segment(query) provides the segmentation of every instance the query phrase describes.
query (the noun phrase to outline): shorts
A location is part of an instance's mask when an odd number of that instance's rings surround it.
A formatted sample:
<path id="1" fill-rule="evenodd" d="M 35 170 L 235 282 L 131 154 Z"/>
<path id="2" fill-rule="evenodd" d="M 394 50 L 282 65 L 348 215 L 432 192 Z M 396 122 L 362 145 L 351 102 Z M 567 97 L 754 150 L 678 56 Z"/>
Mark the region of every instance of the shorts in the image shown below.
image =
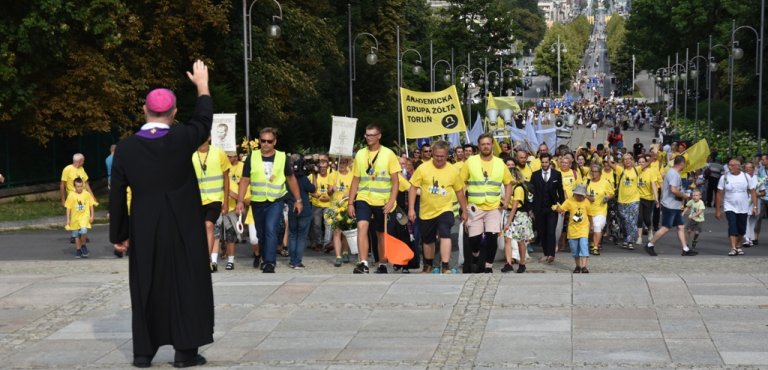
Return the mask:
<path id="1" fill-rule="evenodd" d="M 469 219 L 467 223 L 467 233 L 469 237 L 477 236 L 483 233 L 499 233 L 501 230 L 501 210 L 496 209 L 486 211 L 478 208 L 473 211 L 475 212 L 470 212 Z"/>
<path id="2" fill-rule="evenodd" d="M 367 221 L 376 232 L 384 232 L 384 223 L 383 206 L 372 206 L 367 203 L 368 202 L 356 200 L 354 203 L 355 212 L 357 221 Z"/>
<path id="3" fill-rule="evenodd" d="M 663 206 L 660 206 L 661 212 L 661 227 L 665 227 L 671 229 L 684 224 L 682 216 L 682 210 L 678 209 L 670 209 Z"/>
<path id="4" fill-rule="evenodd" d="M 573 257 L 589 257 L 588 243 L 589 244 L 587 236 L 582 238 L 572 239 L 568 239 L 568 243 Z"/>
<path id="5" fill-rule="evenodd" d="M 593 216 L 592 219 L 593 228 L 592 231 L 597 233 L 601 233 L 603 230 L 606 224 L 607 216 L 603 215 L 599 215 L 597 216 Z"/>
<path id="6" fill-rule="evenodd" d="M 215 225 L 214 232 L 214 238 L 229 243 L 236 242 L 238 238 L 236 227 L 237 220 L 237 216 L 234 211 L 223 216 L 218 219 Z"/>
<path id="7" fill-rule="evenodd" d="M 748 214 L 744 213 L 736 213 L 732 211 L 727 211 L 725 212 L 728 223 L 728 236 L 742 236 L 746 234 L 746 228 L 747 224 Z"/>
<path id="8" fill-rule="evenodd" d="M 420 228 L 422 243 L 427 244 L 431 244 L 436 242 L 437 238 L 443 239 L 447 239 L 451 238 L 451 229 L 454 225 L 455 219 L 452 212 L 445 212 L 432 219 L 420 219 Z"/>
<path id="9" fill-rule="evenodd" d="M 221 214 L 222 208 L 222 202 L 213 202 L 208 204 L 203 205 L 204 221 L 212 223 L 216 223 L 219 218 Z"/>
<path id="10" fill-rule="evenodd" d="M 86 235 L 88 230 L 84 227 L 83 227 L 78 230 L 72 230 L 71 233 L 71 237 L 73 238 L 77 238 L 82 235 Z"/>
<path id="11" fill-rule="evenodd" d="M 701 226 L 701 222 L 696 221 L 689 219 L 687 223 L 686 222 L 685 230 L 691 232 L 700 233 L 702 229 Z"/>

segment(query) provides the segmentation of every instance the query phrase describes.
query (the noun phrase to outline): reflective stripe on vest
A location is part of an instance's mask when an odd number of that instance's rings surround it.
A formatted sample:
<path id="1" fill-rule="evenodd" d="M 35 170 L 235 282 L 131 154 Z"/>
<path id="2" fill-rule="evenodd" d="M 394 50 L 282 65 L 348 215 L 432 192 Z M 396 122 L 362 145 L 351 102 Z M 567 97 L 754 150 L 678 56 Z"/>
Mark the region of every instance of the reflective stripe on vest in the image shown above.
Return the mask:
<path id="1" fill-rule="evenodd" d="M 366 194 L 371 199 L 385 202 L 388 201 L 392 190 L 392 183 L 391 176 L 389 172 L 389 162 L 394 154 L 391 150 L 385 147 L 381 146 L 372 169 L 374 174 L 367 173 L 366 171 L 371 159 L 367 148 L 360 150 L 357 155 L 355 160 L 359 163 L 360 173 L 358 173 L 360 180 L 358 190 L 358 194 Z"/>
<path id="2" fill-rule="evenodd" d="M 495 157 L 491 160 L 492 166 L 492 172 L 486 180 L 483 170 L 480 155 L 475 155 L 466 160 L 466 164 L 469 174 L 467 192 L 468 202 L 476 205 L 485 204 L 498 204 L 501 198 L 500 195 L 501 187 L 504 174 L 503 171 L 507 170 L 504 164 L 499 158 Z"/>
<path id="3" fill-rule="evenodd" d="M 268 180 L 265 174 L 261 154 L 257 152 L 251 155 L 250 183 L 251 195 L 251 200 L 257 202 L 274 201 L 281 198 L 287 194 L 285 173 L 286 157 L 285 153 L 280 151 L 275 151 L 275 156 L 271 176 Z"/>
<path id="4" fill-rule="evenodd" d="M 208 204 L 214 202 L 222 202 L 224 193 L 224 180 L 223 173 L 220 166 L 222 152 L 220 148 L 213 146 L 209 146 L 208 152 L 204 157 L 204 162 L 201 158 L 201 153 L 197 152 L 192 155 L 192 160 L 199 186 L 202 204 Z M 205 163 L 206 171 L 202 171 L 201 163 Z"/>

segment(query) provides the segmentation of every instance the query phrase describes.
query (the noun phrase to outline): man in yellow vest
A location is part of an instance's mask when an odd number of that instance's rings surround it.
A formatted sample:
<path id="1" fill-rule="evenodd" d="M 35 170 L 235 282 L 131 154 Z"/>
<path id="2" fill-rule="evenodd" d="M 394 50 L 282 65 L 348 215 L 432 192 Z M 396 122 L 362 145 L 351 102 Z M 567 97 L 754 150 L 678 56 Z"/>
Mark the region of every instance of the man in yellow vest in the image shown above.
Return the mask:
<path id="1" fill-rule="evenodd" d="M 367 260 L 369 248 L 368 232 L 371 222 L 377 234 L 379 262 L 381 262 L 375 273 L 387 273 L 383 233 L 384 229 L 384 213 L 389 213 L 394 210 L 399 187 L 399 179 L 397 175 L 401 170 L 397 156 L 389 149 L 380 145 L 381 131 L 378 125 L 371 124 L 366 127 L 365 136 L 367 147 L 360 150 L 356 153 L 353 170 L 353 179 L 350 187 L 348 209 L 349 216 L 357 218 L 359 260 L 352 273 L 368 273 L 369 269 Z"/>
<path id="2" fill-rule="evenodd" d="M 219 242 L 214 235 L 214 226 L 219 218 L 227 213 L 229 192 L 229 183 L 228 178 L 231 165 L 224 151 L 220 148 L 209 144 L 209 140 L 204 142 L 192 156 L 192 161 L 197 179 L 203 208 L 207 239 L 210 258 L 210 271 L 216 273 L 219 248 Z"/>
<path id="3" fill-rule="evenodd" d="M 497 248 L 498 235 L 501 230 L 501 209 L 506 208 L 512 193 L 512 187 L 508 185 L 513 181 L 511 174 L 502 160 L 492 155 L 493 136 L 485 132 L 478 139 L 479 155 L 469 157 L 461 171 L 461 179 L 467 183 L 467 200 L 469 204 L 468 209 L 463 211 L 468 212 L 469 220 L 466 225 L 470 243 L 471 258 L 465 258 L 464 267 L 464 272 L 472 272 L 471 264 L 476 261 L 478 269 L 487 273 L 492 273 L 492 266 Z M 501 195 L 501 184 L 505 185 L 503 199 Z M 465 256 L 470 257 L 467 248 L 465 248 Z"/>
<path id="4" fill-rule="evenodd" d="M 263 260 L 262 272 L 267 273 L 274 273 L 276 262 L 276 249 L 278 238 L 277 232 L 280 220 L 283 216 L 284 199 L 289 188 L 296 200 L 293 211 L 299 214 L 303 210 L 303 206 L 299 191 L 298 183 L 293 172 L 293 164 L 284 152 L 275 150 L 276 142 L 276 129 L 269 127 L 265 127 L 260 131 L 259 136 L 260 154 L 254 151 L 245 163 L 239 185 L 237 209 L 237 214 L 243 214 L 245 193 L 249 184 L 252 211 L 260 243 L 261 253 Z"/>

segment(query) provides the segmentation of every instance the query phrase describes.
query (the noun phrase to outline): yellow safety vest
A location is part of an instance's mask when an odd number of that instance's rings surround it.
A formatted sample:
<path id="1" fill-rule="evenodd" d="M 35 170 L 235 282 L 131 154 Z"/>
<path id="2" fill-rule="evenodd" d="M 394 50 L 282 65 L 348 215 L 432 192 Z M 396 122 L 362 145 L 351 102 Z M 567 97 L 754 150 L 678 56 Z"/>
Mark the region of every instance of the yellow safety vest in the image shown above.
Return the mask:
<path id="1" fill-rule="evenodd" d="M 469 177 L 467 183 L 467 192 L 468 202 L 476 205 L 487 204 L 500 204 L 500 191 L 504 173 L 507 169 L 501 159 L 493 156 L 492 163 L 492 172 L 486 179 L 481 162 L 482 160 L 479 155 L 474 155 L 466 160 L 466 165 L 469 172 Z"/>
<path id="2" fill-rule="evenodd" d="M 206 171 L 202 171 L 200 156 L 200 152 L 193 153 L 192 160 L 199 186 L 203 206 L 215 202 L 222 202 L 223 198 L 224 182 L 223 173 L 220 166 L 221 160 L 220 156 L 222 152 L 220 149 L 214 146 L 210 146 L 205 159 Z"/>
<path id="3" fill-rule="evenodd" d="M 360 178 L 358 189 L 358 194 L 365 195 L 375 203 L 386 203 L 390 198 L 392 187 L 392 182 L 389 167 L 390 156 L 394 156 L 393 151 L 381 145 L 370 172 L 368 172 L 367 166 L 359 166 L 360 173 L 357 174 Z M 368 148 L 364 148 L 357 152 L 356 161 L 364 164 L 367 160 L 357 160 L 369 157 Z"/>
<path id="4" fill-rule="evenodd" d="M 254 202 L 263 202 L 267 201 L 272 202 L 283 197 L 287 194 L 285 173 L 286 155 L 284 152 L 276 151 L 271 177 L 267 179 L 264 169 L 260 153 L 255 153 L 251 155 L 250 187 L 251 191 L 251 200 Z"/>

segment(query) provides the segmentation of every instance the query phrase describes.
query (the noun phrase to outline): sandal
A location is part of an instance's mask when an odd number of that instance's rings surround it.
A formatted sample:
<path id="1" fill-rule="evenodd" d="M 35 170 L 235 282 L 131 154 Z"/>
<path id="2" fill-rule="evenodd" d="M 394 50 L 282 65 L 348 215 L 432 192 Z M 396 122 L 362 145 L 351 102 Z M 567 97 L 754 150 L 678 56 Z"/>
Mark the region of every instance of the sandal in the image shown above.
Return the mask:
<path id="1" fill-rule="evenodd" d="M 289 251 L 288 253 L 287 249 L 281 249 L 279 253 L 282 257 L 289 257 Z"/>
<path id="2" fill-rule="evenodd" d="M 744 255 L 744 253 L 742 249 L 740 248 L 739 247 L 736 251 L 738 255 Z"/>
<path id="3" fill-rule="evenodd" d="M 737 250 L 735 249 L 731 249 L 731 250 L 728 254 L 728 256 L 737 256 Z"/>

